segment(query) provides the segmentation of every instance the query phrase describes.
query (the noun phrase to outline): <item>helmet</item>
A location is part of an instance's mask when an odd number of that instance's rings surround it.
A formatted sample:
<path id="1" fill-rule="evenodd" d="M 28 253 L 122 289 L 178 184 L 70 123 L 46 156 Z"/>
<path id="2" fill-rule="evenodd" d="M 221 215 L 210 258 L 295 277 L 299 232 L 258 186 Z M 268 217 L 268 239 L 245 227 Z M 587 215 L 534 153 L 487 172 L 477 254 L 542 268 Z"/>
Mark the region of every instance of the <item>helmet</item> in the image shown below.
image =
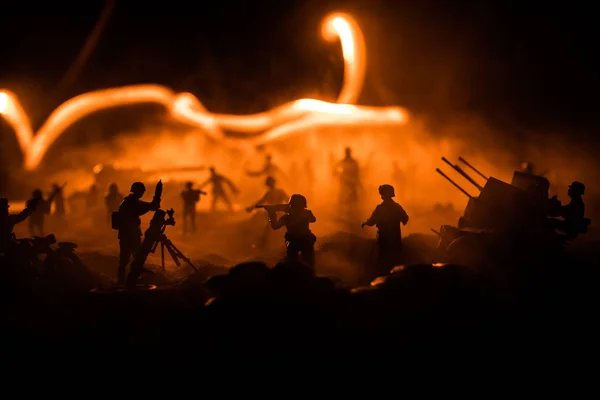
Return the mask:
<path id="1" fill-rule="evenodd" d="M 0 198 L 0 209 L 7 208 L 9 208 L 10 207 L 7 198 Z"/>
<path id="2" fill-rule="evenodd" d="M 300 194 L 293 194 L 290 198 L 288 202 L 291 207 L 294 208 L 307 208 L 307 202 L 306 197 Z"/>
<path id="3" fill-rule="evenodd" d="M 32 196 L 35 198 L 42 197 L 42 193 L 40 189 L 36 189 L 32 192 Z"/>
<path id="4" fill-rule="evenodd" d="M 189 181 L 187 182 L 186 182 L 185 186 L 190 189 L 192 188 L 193 184 L 193 182 Z"/>
<path id="5" fill-rule="evenodd" d="M 145 185 L 141 182 L 134 182 L 131 187 L 130 192 L 134 193 L 139 192 L 145 192 L 146 190 Z"/>
<path id="6" fill-rule="evenodd" d="M 585 191 L 585 185 L 582 183 L 577 181 L 573 181 L 570 186 L 569 184 L 569 189 L 575 194 L 583 195 Z"/>
<path id="7" fill-rule="evenodd" d="M 395 197 L 395 191 L 393 186 L 388 184 L 384 184 L 384 185 L 379 186 L 378 190 L 380 195 L 382 196 L 391 197 Z"/>
<path id="8" fill-rule="evenodd" d="M 266 182 L 265 182 L 267 186 L 271 186 L 275 185 L 276 181 L 273 177 L 269 176 L 266 178 Z"/>
<path id="9" fill-rule="evenodd" d="M 114 190 L 115 192 L 118 188 L 117 184 L 113 182 L 113 184 L 112 182 L 109 186 L 109 190 Z"/>

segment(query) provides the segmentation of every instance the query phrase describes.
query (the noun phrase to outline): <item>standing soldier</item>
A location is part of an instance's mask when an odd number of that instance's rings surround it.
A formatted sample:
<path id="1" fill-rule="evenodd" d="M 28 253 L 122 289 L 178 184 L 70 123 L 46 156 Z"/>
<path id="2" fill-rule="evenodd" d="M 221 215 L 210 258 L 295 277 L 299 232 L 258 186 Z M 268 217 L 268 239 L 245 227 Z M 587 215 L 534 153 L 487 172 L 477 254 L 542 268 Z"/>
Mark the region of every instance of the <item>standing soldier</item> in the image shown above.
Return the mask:
<path id="1" fill-rule="evenodd" d="M 402 207 L 392 199 L 395 195 L 393 186 L 386 184 L 379 186 L 379 193 L 383 202 L 376 207 L 372 214 L 360 227 L 377 225 L 378 231 L 377 230 L 376 263 L 377 271 L 386 273 L 400 262 L 401 246 L 402 241 L 400 224 L 406 225 L 409 219 L 408 215 Z"/>
<path id="2" fill-rule="evenodd" d="M 196 206 L 200 199 L 200 195 L 202 194 L 206 195 L 207 193 L 200 190 L 193 189 L 193 182 L 186 182 L 186 189 L 182 191 L 181 195 L 183 202 L 183 227 L 184 233 L 190 232 L 189 225 L 191 225 L 191 231 L 194 232 L 196 231 Z"/>
<path id="3" fill-rule="evenodd" d="M 28 201 L 24 210 L 17 214 L 10 214 L 9 209 L 10 205 L 6 198 L 0 198 L 0 255 L 6 254 L 13 236 L 14 226 L 19 223 L 22 222 L 34 212 L 38 204 L 35 199 Z"/>
<path id="4" fill-rule="evenodd" d="M 206 181 L 200 185 L 200 189 L 207 185 L 212 185 L 212 199 L 211 210 L 213 213 L 216 209 L 217 202 L 220 198 L 227 206 L 229 211 L 233 211 L 232 205 L 223 184 L 226 184 L 235 195 L 240 192 L 232 182 L 232 181 L 226 177 L 217 173 L 214 167 L 210 167 L 210 176 L 207 181 Z"/>
<path id="5" fill-rule="evenodd" d="M 268 176 L 265 183 L 268 189 L 261 199 L 254 204 L 250 206 L 245 210 L 248 212 L 252 212 L 258 204 L 271 205 L 285 203 L 288 197 L 286 193 L 281 189 L 276 187 L 276 181 L 272 176 Z M 266 223 L 259 244 L 259 248 L 265 249 L 268 242 L 270 226 L 270 224 Z"/>
<path id="6" fill-rule="evenodd" d="M 150 211 L 154 211 L 160 208 L 160 193 L 162 190 L 162 183 L 158 182 L 157 191 L 151 203 L 140 200 L 146 191 L 145 185 L 141 182 L 136 182 L 131 185 L 130 193 L 122 202 L 119 207 L 117 216 L 118 224 L 113 223 L 113 228 L 117 228 L 120 248 L 118 271 L 118 281 L 120 285 L 124 284 L 125 278 L 126 268 L 132 256 L 135 255 L 141 244 L 142 233 L 140 216 L 145 214 Z"/>
<path id="7" fill-rule="evenodd" d="M 124 197 L 119 191 L 116 183 L 112 183 L 109 185 L 108 192 L 104 197 L 104 201 L 107 212 L 107 217 L 110 225 L 110 221 L 112 213 L 117 211 Z"/>
<path id="8" fill-rule="evenodd" d="M 345 149 L 345 158 L 338 162 L 335 172 L 340 181 L 340 193 L 339 202 L 343 211 L 350 213 L 358 201 L 358 191 L 361 186 L 359 166 L 357 161 L 352 156 L 352 151 L 349 147 Z"/>
<path id="9" fill-rule="evenodd" d="M 29 229 L 31 236 L 36 236 L 36 233 L 43 237 L 44 235 L 44 229 L 45 215 L 50 213 L 50 206 L 57 192 L 55 191 L 52 192 L 47 200 L 44 199 L 41 189 L 35 189 L 32 194 L 32 199 L 29 201 L 37 205 L 34 210 L 31 214 L 28 220 L 29 222 Z"/>
<path id="10" fill-rule="evenodd" d="M 311 232 L 309 224 L 316 222 L 316 218 L 311 210 L 307 210 L 307 200 L 302 194 L 293 194 L 289 200 L 289 211 L 277 220 L 276 210 L 268 209 L 269 215 L 269 221 L 272 229 L 277 230 L 284 226 L 286 227 L 287 231 L 285 235 L 286 247 L 286 262 L 294 261 L 298 259 L 298 254 L 301 253 L 303 261 L 314 269 L 315 259 L 314 244 L 316 241 L 316 236 Z"/>

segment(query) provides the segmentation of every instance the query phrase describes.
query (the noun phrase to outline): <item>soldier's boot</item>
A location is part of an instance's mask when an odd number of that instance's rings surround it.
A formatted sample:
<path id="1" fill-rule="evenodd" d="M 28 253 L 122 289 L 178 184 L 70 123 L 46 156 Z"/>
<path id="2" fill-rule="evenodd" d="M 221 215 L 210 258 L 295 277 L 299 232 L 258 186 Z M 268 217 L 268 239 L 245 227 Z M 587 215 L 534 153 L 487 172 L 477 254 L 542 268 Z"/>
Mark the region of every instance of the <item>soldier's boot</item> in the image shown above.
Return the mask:
<path id="1" fill-rule="evenodd" d="M 125 267 L 123 267 L 119 266 L 118 271 L 118 285 L 124 285 L 125 283 L 125 275 L 126 271 Z"/>

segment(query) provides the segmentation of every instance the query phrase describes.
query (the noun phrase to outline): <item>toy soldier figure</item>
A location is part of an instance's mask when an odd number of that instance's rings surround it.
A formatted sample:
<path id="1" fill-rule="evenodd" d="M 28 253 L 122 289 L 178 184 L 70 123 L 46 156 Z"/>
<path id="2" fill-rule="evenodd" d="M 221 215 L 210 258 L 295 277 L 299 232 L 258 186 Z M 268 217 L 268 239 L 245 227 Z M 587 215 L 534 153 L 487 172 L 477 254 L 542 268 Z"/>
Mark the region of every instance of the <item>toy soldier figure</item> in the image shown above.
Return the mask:
<path id="1" fill-rule="evenodd" d="M 555 228 L 565 233 L 568 238 L 575 238 L 580 233 L 586 232 L 590 221 L 589 219 L 585 218 L 585 205 L 582 197 L 585 191 L 585 185 L 580 182 L 576 181 L 571 183 L 568 189 L 568 195 L 571 199 L 569 204 L 562 206 L 558 211 L 557 216 L 564 218 L 563 220 L 557 219 L 553 219 Z"/>
<path id="2" fill-rule="evenodd" d="M 377 226 L 378 230 L 377 234 L 376 259 L 377 270 L 387 272 L 396 265 L 400 261 L 401 241 L 401 228 L 400 224 L 407 225 L 409 218 L 403 207 L 394 201 L 395 194 L 393 186 L 385 184 L 379 187 L 379 193 L 383 202 L 376 207 L 372 214 L 366 221 L 362 223 L 361 227 L 368 226 Z"/>
<path id="3" fill-rule="evenodd" d="M 272 161 L 272 157 L 269 153 L 265 157 L 265 164 L 262 170 L 258 171 L 247 171 L 247 175 L 253 177 L 263 176 L 280 177 L 284 179 L 285 175 L 281 169 L 276 165 Z"/>
<path id="4" fill-rule="evenodd" d="M 301 253 L 303 261 L 314 269 L 315 259 L 314 244 L 316 241 L 316 237 L 311 231 L 309 225 L 316 222 L 316 218 L 311 210 L 307 210 L 307 200 L 303 195 L 297 194 L 293 194 L 289 200 L 289 208 L 288 212 L 278 219 L 275 211 L 271 209 L 267 209 L 269 213 L 269 219 L 272 229 L 276 230 L 285 226 L 287 230 L 285 235 L 286 247 L 286 261 L 294 261 L 298 259 L 298 254 Z"/>
<path id="5" fill-rule="evenodd" d="M 232 211 L 232 205 L 225 189 L 223 185 L 227 185 L 231 191 L 235 194 L 239 193 L 239 191 L 232 181 L 226 177 L 222 175 L 217 173 L 214 167 L 210 167 L 210 176 L 207 181 L 206 181 L 200 185 L 199 189 L 201 189 L 207 185 L 212 185 L 212 199 L 211 210 L 213 213 L 216 209 L 217 201 L 222 200 L 227 206 L 229 211 Z"/>
<path id="6" fill-rule="evenodd" d="M 31 236 L 36 236 L 36 233 L 43 237 L 44 235 L 44 229 L 45 215 L 50 213 L 50 206 L 52 202 L 54 197 L 58 193 L 55 191 L 52 192 L 47 200 L 43 199 L 43 195 L 41 189 L 35 189 L 32 194 L 32 198 L 30 202 L 37 204 L 34 211 L 30 215 L 29 220 L 29 229 Z"/>
<path id="7" fill-rule="evenodd" d="M 200 195 L 202 194 L 206 195 L 207 193 L 200 190 L 193 189 L 193 182 L 186 182 L 186 189 L 182 191 L 181 195 L 183 202 L 183 229 L 185 233 L 189 232 L 191 224 L 191 231 L 194 232 L 196 231 L 196 206 L 200 199 Z"/>
<path id="8" fill-rule="evenodd" d="M 13 236 L 14 226 L 28 218 L 35 210 L 38 205 L 39 199 L 37 200 L 33 199 L 27 202 L 26 208 L 18 214 L 9 214 L 9 208 L 10 206 L 6 198 L 0 198 L 0 254 L 6 254 Z"/>
<path id="9" fill-rule="evenodd" d="M 65 201 L 63 193 L 63 187 L 60 187 L 57 183 L 53 183 L 53 192 L 57 192 L 56 193 L 53 200 L 55 207 L 53 215 L 59 220 L 63 220 L 65 216 Z"/>
<path id="10" fill-rule="evenodd" d="M 337 164 L 335 171 L 336 176 L 340 179 L 340 193 L 339 202 L 343 210 L 349 211 L 353 205 L 357 204 L 358 198 L 358 191 L 361 186 L 359 166 L 357 161 L 352 156 L 352 151 L 349 147 L 345 149 L 345 158 L 339 162 Z"/>
<path id="11" fill-rule="evenodd" d="M 118 281 L 120 285 L 124 284 L 125 278 L 126 268 L 131 258 L 137 251 L 141 245 L 142 235 L 140 216 L 145 214 L 150 211 L 157 211 L 160 207 L 160 194 L 162 190 L 162 182 L 158 183 L 156 192 L 152 202 L 146 202 L 141 200 L 146 190 L 145 185 L 141 182 L 136 182 L 131 185 L 130 193 L 121 203 L 118 210 L 118 224 L 113 223 L 113 228 L 117 225 L 120 250 L 118 270 Z"/>
<path id="12" fill-rule="evenodd" d="M 108 192 L 105 196 L 104 199 L 105 206 L 107 210 L 107 217 L 110 224 L 111 217 L 112 213 L 117 211 L 124 197 L 119 191 L 116 183 L 111 183 L 108 188 Z"/>
<path id="13" fill-rule="evenodd" d="M 287 194 L 281 189 L 276 187 L 276 181 L 272 176 L 267 177 L 265 184 L 268 188 L 267 192 L 263 196 L 263 197 L 254 204 L 250 206 L 245 210 L 248 212 L 252 212 L 258 204 L 271 205 L 285 203 L 288 198 Z M 263 232 L 259 245 L 262 250 L 266 247 L 268 240 L 270 228 L 270 224 L 266 223 Z"/>

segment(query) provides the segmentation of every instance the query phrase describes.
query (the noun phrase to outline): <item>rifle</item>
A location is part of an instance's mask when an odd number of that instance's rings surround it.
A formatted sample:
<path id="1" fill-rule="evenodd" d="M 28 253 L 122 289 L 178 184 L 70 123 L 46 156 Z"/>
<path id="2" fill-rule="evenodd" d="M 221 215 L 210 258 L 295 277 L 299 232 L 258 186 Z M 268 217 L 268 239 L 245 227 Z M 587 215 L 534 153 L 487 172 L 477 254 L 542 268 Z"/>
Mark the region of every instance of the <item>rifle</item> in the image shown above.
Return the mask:
<path id="1" fill-rule="evenodd" d="M 289 204 L 278 204 L 272 205 L 258 204 L 254 206 L 256 207 L 254 208 L 260 208 L 264 209 L 268 212 L 270 213 L 277 212 L 288 212 L 290 207 Z"/>

